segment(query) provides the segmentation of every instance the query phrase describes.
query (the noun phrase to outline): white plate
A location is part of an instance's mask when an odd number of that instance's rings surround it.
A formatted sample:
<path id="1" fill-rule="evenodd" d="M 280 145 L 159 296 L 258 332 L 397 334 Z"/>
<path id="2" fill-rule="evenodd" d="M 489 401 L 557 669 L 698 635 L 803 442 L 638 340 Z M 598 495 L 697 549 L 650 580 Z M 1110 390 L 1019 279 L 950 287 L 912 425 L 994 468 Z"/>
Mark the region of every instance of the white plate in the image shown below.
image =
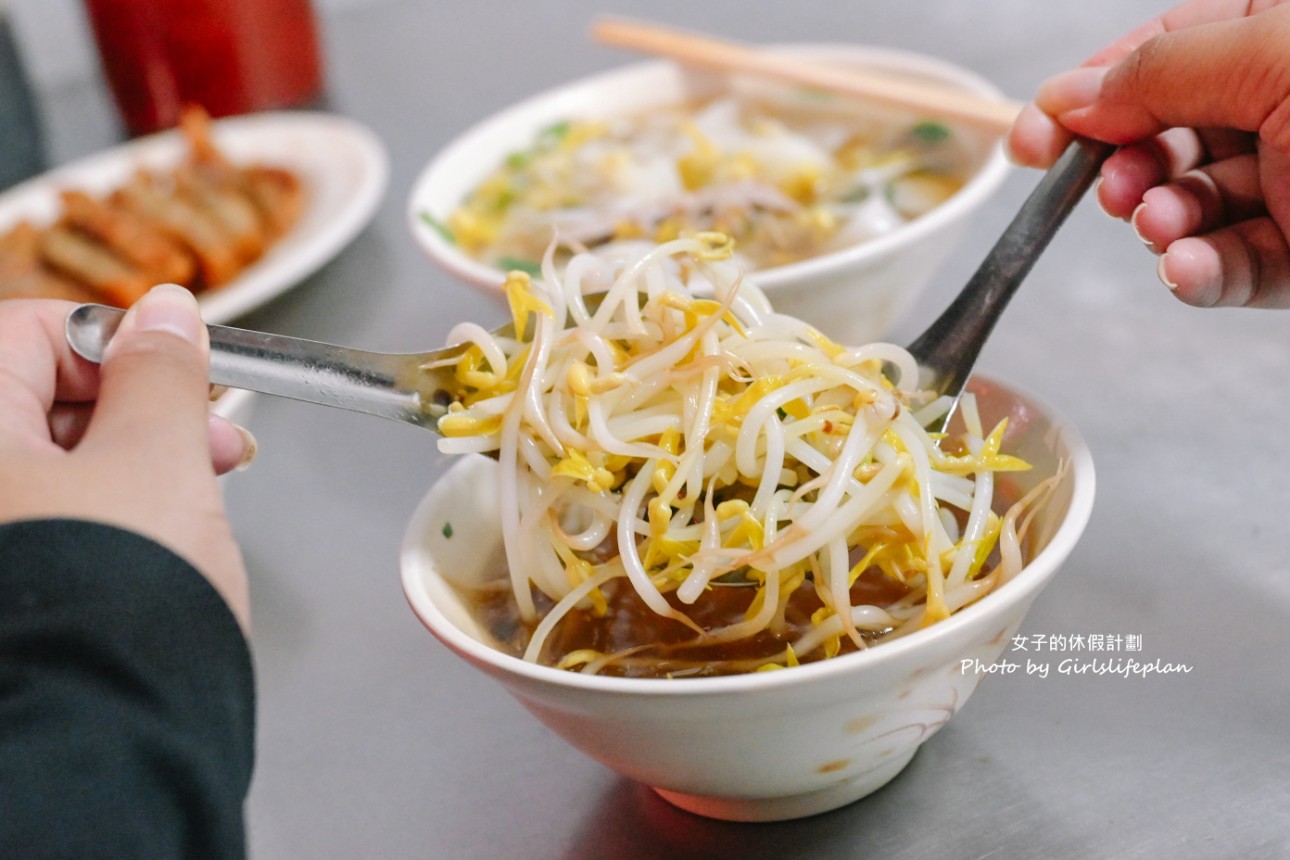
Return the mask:
<path id="1" fill-rule="evenodd" d="M 273 112 L 226 118 L 213 123 L 212 136 L 219 149 L 234 163 L 258 163 L 290 169 L 302 180 L 308 198 L 300 221 L 262 257 L 232 281 L 199 297 L 205 319 L 213 323 L 226 323 L 292 288 L 335 256 L 371 219 L 384 193 L 388 177 L 388 159 L 382 142 L 367 128 L 347 118 L 325 113 Z M 59 190 L 72 187 L 99 196 L 123 185 L 138 167 L 164 170 L 177 165 L 187 151 L 179 132 L 169 131 L 136 140 L 53 169 L 0 194 L 0 232 L 26 218 L 40 227 L 53 221 L 60 211 Z"/>

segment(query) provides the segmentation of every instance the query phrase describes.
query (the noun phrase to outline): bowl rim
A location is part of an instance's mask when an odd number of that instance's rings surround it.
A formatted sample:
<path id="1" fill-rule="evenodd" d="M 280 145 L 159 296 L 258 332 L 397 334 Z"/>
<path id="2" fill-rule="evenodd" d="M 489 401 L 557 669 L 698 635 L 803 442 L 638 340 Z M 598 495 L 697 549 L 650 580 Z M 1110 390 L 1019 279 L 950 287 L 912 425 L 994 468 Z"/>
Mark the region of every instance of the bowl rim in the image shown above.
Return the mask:
<path id="1" fill-rule="evenodd" d="M 651 59 L 593 72 L 541 91 L 513 103 L 476 122 L 441 147 L 422 168 L 411 186 L 405 211 L 406 221 L 415 243 L 429 259 L 453 275 L 487 292 L 499 294 L 505 274 L 468 256 L 424 220 L 425 200 L 443 173 L 476 144 L 477 139 L 510 126 L 546 104 L 555 104 L 575 96 L 580 90 L 605 87 L 619 81 L 665 75 L 685 74 L 689 71 L 666 59 Z M 796 281 L 819 277 L 822 272 L 861 263 L 912 244 L 965 216 L 998 188 L 1013 169 L 999 140 L 994 143 L 968 181 L 945 202 L 875 239 L 784 265 L 750 270 L 760 288 L 771 291 L 792 285 Z M 1002 90 L 975 70 L 935 57 L 904 49 L 854 43 L 824 42 L 816 43 L 778 43 L 765 46 L 768 51 L 873 62 L 875 66 L 933 75 L 982 95 L 1004 97 Z"/>
<path id="2" fill-rule="evenodd" d="M 948 618 L 899 639 L 867 649 L 781 671 L 686 679 L 634 678 L 582 674 L 526 661 L 491 647 L 462 631 L 442 613 L 425 589 L 420 566 L 414 564 L 423 530 L 415 528 L 422 521 L 439 481 L 428 489 L 407 525 L 400 553 L 401 577 L 405 598 L 424 627 L 450 649 L 488 666 L 500 675 L 522 678 L 547 687 L 615 695 L 711 696 L 808 684 L 836 674 L 862 670 L 866 665 L 897 661 L 912 651 L 933 649 L 936 643 L 953 637 L 979 620 L 1035 595 L 1074 549 L 1090 520 L 1097 481 L 1091 452 L 1078 428 L 1044 400 L 1015 385 L 980 374 L 975 379 L 1003 389 L 1041 412 L 1064 444 L 1071 472 L 1072 489 L 1067 513 L 1045 547 L 1011 579 Z"/>

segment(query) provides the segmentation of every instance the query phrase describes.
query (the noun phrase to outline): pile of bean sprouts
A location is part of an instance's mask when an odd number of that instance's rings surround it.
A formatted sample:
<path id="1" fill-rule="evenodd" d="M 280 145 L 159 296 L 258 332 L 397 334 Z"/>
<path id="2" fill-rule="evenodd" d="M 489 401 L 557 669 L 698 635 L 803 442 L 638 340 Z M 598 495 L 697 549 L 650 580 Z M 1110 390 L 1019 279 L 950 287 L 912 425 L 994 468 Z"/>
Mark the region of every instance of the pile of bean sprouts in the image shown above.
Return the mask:
<path id="1" fill-rule="evenodd" d="M 470 322 L 454 328 L 448 341 L 467 345 L 454 367 L 460 388 L 439 424 L 442 452 L 495 454 L 503 540 L 518 617 L 533 628 L 523 657 L 537 662 L 553 629 L 574 608 L 603 613 L 605 583 L 623 577 L 654 614 L 691 628 L 695 642 L 731 642 L 782 626 L 785 603 L 796 589 L 814 589 L 821 604 L 807 632 L 786 643 L 781 653 L 739 670 L 778 668 L 838 654 L 845 640 L 863 649 L 876 634 L 894 638 L 945 618 L 1017 573 L 1023 563 L 1021 545 L 1035 493 L 1000 515 L 994 511 L 996 474 L 1030 467 L 1000 450 L 1007 422 L 985 429 L 970 394 L 959 405 L 967 432 L 949 445 L 923 427 L 949 407 L 946 398 L 933 400 L 916 389 L 917 365 L 904 349 L 884 342 L 843 348 L 798 319 L 775 313 L 766 298 L 731 262 L 727 237 L 709 233 L 667 241 L 628 261 L 610 261 L 583 250 L 558 269 L 549 251 L 539 281 L 513 271 L 504 288 L 514 316 L 514 337 L 499 337 Z M 714 586 L 733 579 L 758 591 L 744 616 L 705 630 L 688 613 Z M 857 576 L 872 567 L 910 587 L 892 606 L 852 605 L 850 590 Z M 542 656 L 542 662 L 593 673 L 634 658 L 638 647 L 611 654 L 587 651 Z"/>

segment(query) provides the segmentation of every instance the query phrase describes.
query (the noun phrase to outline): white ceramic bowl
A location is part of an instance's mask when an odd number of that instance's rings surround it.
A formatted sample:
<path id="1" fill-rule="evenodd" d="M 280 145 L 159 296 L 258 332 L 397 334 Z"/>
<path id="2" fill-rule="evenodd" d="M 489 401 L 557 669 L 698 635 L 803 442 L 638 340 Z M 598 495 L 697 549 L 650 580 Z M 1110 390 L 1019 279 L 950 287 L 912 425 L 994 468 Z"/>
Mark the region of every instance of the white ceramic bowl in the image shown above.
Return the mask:
<path id="1" fill-rule="evenodd" d="M 987 200 L 1007 176 L 1008 166 L 1000 146 L 990 135 L 951 124 L 976 166 L 965 186 L 939 207 L 874 240 L 792 264 L 757 271 L 756 283 L 767 292 L 778 311 L 803 318 L 842 343 L 865 343 L 882 338 L 906 312 L 960 238 L 968 216 Z M 510 153 L 530 145 L 537 131 L 561 120 L 629 114 L 651 107 L 715 95 L 731 86 L 726 77 L 653 60 L 593 75 L 529 98 L 475 125 L 438 153 L 423 170 L 412 189 L 407 209 L 407 220 L 415 241 L 436 264 L 472 285 L 497 293 L 503 273 L 468 256 L 424 220 L 424 212 L 443 222 L 467 194 Z M 940 60 L 909 52 L 867 46 L 807 45 L 776 48 L 788 54 L 935 81 L 978 94 L 999 97 L 1001 91 L 975 73 Z"/>
<path id="2" fill-rule="evenodd" d="M 429 492 L 410 521 L 402 551 L 402 583 L 411 606 L 424 625 L 450 649 L 500 682 L 535 716 L 572 745 L 622 775 L 647 784 L 676 805 L 706 816 L 735 820 L 778 820 L 815 814 L 849 803 L 883 786 L 909 762 L 916 750 L 962 707 L 984 673 L 963 666 L 991 665 L 999 658 L 1036 597 L 1074 547 L 1091 513 L 1095 470 L 1079 433 L 1042 403 L 994 382 L 975 385 L 986 424 L 1009 415 L 1008 450 L 1032 462 L 1034 470 L 1015 474 L 1023 490 L 1068 464 L 1059 488 L 1035 519 L 1031 560 L 1020 573 L 981 600 L 929 628 L 865 651 L 785 670 L 729 677 L 668 680 L 589 676 L 528 663 L 493 648 L 441 571 L 458 581 L 493 578 L 504 568 L 493 479 L 496 463 L 479 455 L 460 460 Z"/>

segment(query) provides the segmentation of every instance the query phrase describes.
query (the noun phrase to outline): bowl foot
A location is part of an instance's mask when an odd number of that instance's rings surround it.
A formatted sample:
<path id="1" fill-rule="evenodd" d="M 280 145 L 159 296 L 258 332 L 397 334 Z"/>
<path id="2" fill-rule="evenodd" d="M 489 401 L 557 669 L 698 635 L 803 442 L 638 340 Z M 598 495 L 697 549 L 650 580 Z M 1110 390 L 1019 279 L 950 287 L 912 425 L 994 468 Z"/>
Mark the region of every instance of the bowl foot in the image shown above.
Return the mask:
<path id="1" fill-rule="evenodd" d="M 879 766 L 844 782 L 804 794 L 769 798 L 716 797 L 681 793 L 655 787 L 654 791 L 670 803 L 684 810 L 707 817 L 729 821 L 764 822 L 795 819 L 827 812 L 849 804 L 879 789 L 899 774 L 910 761 L 918 748 L 914 747 L 906 753 L 901 753 Z"/>

